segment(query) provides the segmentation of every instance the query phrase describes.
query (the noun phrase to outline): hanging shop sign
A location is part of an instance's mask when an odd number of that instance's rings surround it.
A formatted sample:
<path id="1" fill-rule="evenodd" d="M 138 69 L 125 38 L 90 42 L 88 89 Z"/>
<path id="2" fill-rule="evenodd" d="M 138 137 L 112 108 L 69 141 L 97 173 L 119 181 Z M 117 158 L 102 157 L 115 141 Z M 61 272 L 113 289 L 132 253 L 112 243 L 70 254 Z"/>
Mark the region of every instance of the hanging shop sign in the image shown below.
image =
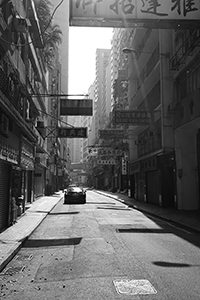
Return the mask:
<path id="1" fill-rule="evenodd" d="M 122 161 L 122 175 L 127 175 L 127 162 L 125 158 L 123 156 Z"/>
<path id="2" fill-rule="evenodd" d="M 60 115 L 77 116 L 75 115 L 84 116 L 92 116 L 93 112 L 92 100 L 90 99 L 68 99 L 60 99 Z"/>
<path id="3" fill-rule="evenodd" d="M 121 129 L 107 129 L 103 130 L 99 130 L 99 138 L 108 139 L 114 138 L 121 139 L 125 139 L 127 135 L 127 132 Z"/>
<path id="4" fill-rule="evenodd" d="M 64 128 L 60 127 L 59 129 L 58 127 L 58 137 L 63 138 L 87 138 L 87 128 L 83 127 Z"/>
<path id="5" fill-rule="evenodd" d="M 182 1 L 174 0 L 160 0 L 156 1 L 132 0 L 91 0 L 87 1 L 83 0 L 70 0 L 70 20 L 69 22 L 71 26 L 89 26 L 96 27 L 94 26 L 111 27 L 123 27 L 138 26 L 155 28 L 172 28 L 183 27 L 188 28 L 192 25 L 197 27 L 195 23 L 199 23 L 200 17 L 200 0 L 186 0 Z"/>
<path id="6" fill-rule="evenodd" d="M 123 153 L 124 152 L 120 149 L 106 148 L 101 148 L 97 150 L 98 152 L 98 156 L 121 156 Z"/>
<path id="7" fill-rule="evenodd" d="M 142 126 L 149 125 L 151 122 L 151 113 L 146 111 L 142 111 L 118 110 L 120 111 L 116 110 L 118 111 L 114 111 L 114 123 L 117 124 L 128 124 L 138 126 Z"/>
<path id="8" fill-rule="evenodd" d="M 117 161 L 113 159 L 108 159 L 104 160 L 98 159 L 97 162 L 97 164 L 110 165 L 116 165 L 117 163 Z"/>

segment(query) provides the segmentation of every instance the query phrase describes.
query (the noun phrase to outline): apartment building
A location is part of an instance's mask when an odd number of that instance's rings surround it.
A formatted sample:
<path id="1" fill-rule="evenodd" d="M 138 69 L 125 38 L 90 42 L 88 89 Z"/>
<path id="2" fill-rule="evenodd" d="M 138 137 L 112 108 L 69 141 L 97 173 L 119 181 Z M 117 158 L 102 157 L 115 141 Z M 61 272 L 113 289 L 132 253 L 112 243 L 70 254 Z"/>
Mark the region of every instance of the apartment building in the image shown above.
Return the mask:
<path id="1" fill-rule="evenodd" d="M 176 183 L 177 207 L 184 210 L 193 209 L 200 209 L 200 146 L 199 142 L 200 130 L 200 108 L 199 104 L 200 94 L 200 55 L 199 51 L 200 41 L 200 29 L 199 29 L 183 30 L 178 30 L 173 33 L 173 55 L 170 60 L 170 67 L 173 78 L 173 101 L 168 107 L 168 113 L 173 117 L 174 139 L 174 145 L 176 169 Z"/>
<path id="2" fill-rule="evenodd" d="M 199 108 L 197 99 L 199 99 L 199 55 L 198 51 L 199 39 L 199 29 L 178 31 L 163 29 L 133 29 L 129 34 L 126 44 L 128 51 L 124 51 L 127 57 L 128 63 L 127 67 L 129 84 L 128 95 L 130 111 L 147 111 L 151 117 L 149 125 L 143 126 L 129 124 L 129 183 L 132 197 L 138 200 L 162 206 L 186 210 L 199 209 L 199 203 L 199 145 Z"/>
<path id="3" fill-rule="evenodd" d="M 105 127 L 109 112 L 107 111 L 108 103 L 110 99 L 106 97 L 109 95 L 109 89 L 112 87 L 108 86 L 107 86 L 109 74 L 107 71 L 107 67 L 109 66 L 110 53 L 110 49 L 97 49 L 96 52 L 96 66 L 95 85 L 95 89 L 94 102 L 96 103 L 95 120 L 95 139 L 98 140 L 99 138 L 99 129 L 101 129 Z"/>
<path id="4" fill-rule="evenodd" d="M 47 93 L 47 81 L 45 65 L 41 52 L 43 45 L 42 37 L 33 1 L 27 1 L 27 10 L 23 5 L 23 1 L 11 1 L 7 4 L 1 1 L 0 50 L 0 139 L 0 231 L 11 225 L 22 212 L 24 212 L 26 204 L 34 201 L 34 190 L 36 177 L 40 177 L 42 186 L 36 188 L 44 193 L 45 185 L 45 175 L 47 146 L 44 136 L 40 121 L 43 120 L 44 127 L 46 124 L 46 103 L 43 95 Z"/>

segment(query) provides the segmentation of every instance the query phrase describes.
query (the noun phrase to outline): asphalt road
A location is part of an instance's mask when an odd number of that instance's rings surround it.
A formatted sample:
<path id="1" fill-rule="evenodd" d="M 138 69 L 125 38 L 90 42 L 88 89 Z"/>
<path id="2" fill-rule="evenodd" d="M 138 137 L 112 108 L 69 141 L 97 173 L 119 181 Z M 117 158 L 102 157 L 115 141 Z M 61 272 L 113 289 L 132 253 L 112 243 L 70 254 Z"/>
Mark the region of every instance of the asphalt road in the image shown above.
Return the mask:
<path id="1" fill-rule="evenodd" d="M 137 300 L 141 299 L 164 300 L 200 300 L 200 235 L 177 228 L 170 224 L 142 213 L 114 200 L 91 191 L 87 191 L 87 203 L 83 205 L 64 205 L 62 200 L 57 205 L 24 244 L 22 249 L 0 274 L 1 288 L 1 298 L 8 300 L 34 300 L 39 299 L 58 300 L 101 300 L 132 299 Z"/>

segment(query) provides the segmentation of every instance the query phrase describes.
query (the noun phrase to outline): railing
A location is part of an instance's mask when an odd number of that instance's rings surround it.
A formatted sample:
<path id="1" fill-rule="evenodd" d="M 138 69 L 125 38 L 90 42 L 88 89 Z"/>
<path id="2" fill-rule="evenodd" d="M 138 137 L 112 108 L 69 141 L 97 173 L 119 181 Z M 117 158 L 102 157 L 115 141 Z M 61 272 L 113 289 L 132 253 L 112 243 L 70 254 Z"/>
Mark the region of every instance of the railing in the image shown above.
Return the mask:
<path id="1" fill-rule="evenodd" d="M 200 46 L 200 29 L 195 29 L 192 33 L 184 42 L 174 55 L 170 60 L 170 69 L 178 71 L 181 64 L 183 64 L 187 58 L 197 46 Z"/>
<path id="2" fill-rule="evenodd" d="M 0 89 L 1 91 L 12 104 L 19 113 L 23 116 L 24 114 L 24 108 L 25 102 L 22 95 L 21 90 L 22 92 L 22 85 L 21 85 L 18 71 L 14 69 L 8 58 L 5 56 L 4 58 L 0 60 Z"/>

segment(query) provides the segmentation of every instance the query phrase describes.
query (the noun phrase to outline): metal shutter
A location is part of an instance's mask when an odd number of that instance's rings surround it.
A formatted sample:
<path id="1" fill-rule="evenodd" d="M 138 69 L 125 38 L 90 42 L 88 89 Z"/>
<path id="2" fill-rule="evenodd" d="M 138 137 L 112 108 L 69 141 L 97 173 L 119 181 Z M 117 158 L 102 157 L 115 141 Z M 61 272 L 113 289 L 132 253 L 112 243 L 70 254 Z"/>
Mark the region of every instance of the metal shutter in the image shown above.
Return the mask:
<path id="1" fill-rule="evenodd" d="M 6 228 L 8 223 L 8 219 L 9 201 L 9 181 L 10 181 L 9 177 L 9 173 L 10 167 L 9 165 L 2 162 L 0 162 L 0 231 Z"/>

